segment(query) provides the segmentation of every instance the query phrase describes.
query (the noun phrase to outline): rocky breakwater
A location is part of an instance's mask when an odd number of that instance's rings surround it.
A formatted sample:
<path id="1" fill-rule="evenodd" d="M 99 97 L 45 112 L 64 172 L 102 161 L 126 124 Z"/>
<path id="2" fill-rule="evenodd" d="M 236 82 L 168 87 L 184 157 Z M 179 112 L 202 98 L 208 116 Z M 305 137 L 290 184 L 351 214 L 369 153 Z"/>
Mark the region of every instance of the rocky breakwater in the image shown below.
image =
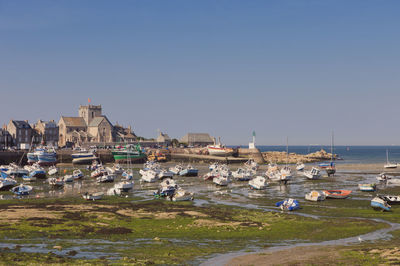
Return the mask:
<path id="1" fill-rule="evenodd" d="M 313 153 L 302 155 L 304 154 L 289 153 L 288 162 L 289 163 L 293 164 L 298 162 L 309 163 L 324 161 L 332 159 L 331 158 L 331 153 L 327 153 L 325 150 L 321 149 L 321 150 Z M 262 152 L 262 155 L 265 161 L 269 163 L 271 162 L 276 163 L 286 163 L 287 158 L 286 153 L 287 152 L 269 151 L 271 152 Z M 336 159 L 338 155 L 334 154 L 333 158 Z"/>

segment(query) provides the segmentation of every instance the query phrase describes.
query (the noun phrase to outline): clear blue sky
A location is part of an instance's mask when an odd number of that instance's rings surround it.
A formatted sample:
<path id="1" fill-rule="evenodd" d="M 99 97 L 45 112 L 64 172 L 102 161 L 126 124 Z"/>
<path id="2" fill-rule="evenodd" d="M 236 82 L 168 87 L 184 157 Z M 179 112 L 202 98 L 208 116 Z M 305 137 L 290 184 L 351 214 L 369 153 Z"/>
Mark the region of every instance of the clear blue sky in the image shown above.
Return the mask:
<path id="1" fill-rule="evenodd" d="M 10 1 L 0 1 L 0 123 L 6 123 L 11 119 L 28 119 L 31 123 L 40 118 L 59 120 L 61 115 L 76 116 L 79 104 L 86 104 L 89 97 L 93 104 L 102 104 L 104 112 L 111 121 L 126 125 L 131 124 L 138 135 L 154 137 L 159 129 L 178 139 L 188 132 L 208 132 L 229 144 L 245 144 L 250 140 L 252 131 L 256 130 L 258 144 L 284 144 L 288 135 L 290 144 L 329 144 L 332 129 L 337 144 L 400 144 L 400 33 L 400 1 L 303 0 L 281 1 L 193 1 L 189 0 L 131 1 Z"/>

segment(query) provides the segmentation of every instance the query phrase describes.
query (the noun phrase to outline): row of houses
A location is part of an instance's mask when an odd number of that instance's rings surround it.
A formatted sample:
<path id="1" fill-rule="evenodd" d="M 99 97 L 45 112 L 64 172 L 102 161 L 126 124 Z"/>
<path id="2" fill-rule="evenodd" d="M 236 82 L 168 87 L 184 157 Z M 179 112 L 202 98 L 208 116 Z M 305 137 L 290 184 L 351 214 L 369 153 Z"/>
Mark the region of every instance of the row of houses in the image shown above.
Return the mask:
<path id="1" fill-rule="evenodd" d="M 81 146 L 89 144 L 102 144 L 131 143 L 138 142 L 139 140 L 130 126 L 126 127 L 117 124 L 113 125 L 107 117 L 102 114 L 102 109 L 101 105 L 89 105 L 85 106 L 80 106 L 78 112 L 78 117 L 72 117 L 62 116 L 57 124 L 54 120 L 48 121 L 39 120 L 33 124 L 29 124 L 27 120 L 12 120 L 0 130 L 0 149 L 4 149 L 8 147 L 15 147 L 21 149 L 29 149 L 31 145 L 45 144 L 57 147 L 66 147 Z M 208 133 L 189 133 L 180 139 L 180 142 L 192 146 L 205 146 L 213 143 L 213 140 Z M 160 132 L 157 138 L 154 142 L 164 145 L 170 145 L 172 141 L 170 137 L 164 133 Z"/>

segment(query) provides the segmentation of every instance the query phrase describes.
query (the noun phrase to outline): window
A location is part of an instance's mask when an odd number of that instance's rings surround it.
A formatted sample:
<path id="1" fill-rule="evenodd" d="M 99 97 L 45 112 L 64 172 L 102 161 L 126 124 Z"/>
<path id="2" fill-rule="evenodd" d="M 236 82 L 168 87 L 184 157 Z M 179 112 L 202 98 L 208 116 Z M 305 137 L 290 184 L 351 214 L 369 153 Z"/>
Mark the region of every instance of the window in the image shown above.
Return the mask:
<path id="1" fill-rule="evenodd" d="M 92 112 L 92 118 L 94 118 L 94 112 Z"/>

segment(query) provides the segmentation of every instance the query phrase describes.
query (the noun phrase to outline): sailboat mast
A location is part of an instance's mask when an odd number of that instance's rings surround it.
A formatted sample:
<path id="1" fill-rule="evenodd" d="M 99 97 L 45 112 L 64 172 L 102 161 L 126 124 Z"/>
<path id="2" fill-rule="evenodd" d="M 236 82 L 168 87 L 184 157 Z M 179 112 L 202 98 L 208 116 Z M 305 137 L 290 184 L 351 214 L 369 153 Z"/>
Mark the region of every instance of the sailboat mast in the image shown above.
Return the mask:
<path id="1" fill-rule="evenodd" d="M 331 143 L 331 163 L 333 160 L 333 147 L 334 137 L 334 133 L 332 130 Z"/>
<path id="2" fill-rule="evenodd" d="M 286 144 L 287 148 L 286 146 L 287 150 L 286 148 L 286 156 L 287 154 L 286 159 L 286 167 L 288 164 L 288 156 L 289 158 L 288 153 L 288 136 L 286 142 L 287 146 Z"/>

